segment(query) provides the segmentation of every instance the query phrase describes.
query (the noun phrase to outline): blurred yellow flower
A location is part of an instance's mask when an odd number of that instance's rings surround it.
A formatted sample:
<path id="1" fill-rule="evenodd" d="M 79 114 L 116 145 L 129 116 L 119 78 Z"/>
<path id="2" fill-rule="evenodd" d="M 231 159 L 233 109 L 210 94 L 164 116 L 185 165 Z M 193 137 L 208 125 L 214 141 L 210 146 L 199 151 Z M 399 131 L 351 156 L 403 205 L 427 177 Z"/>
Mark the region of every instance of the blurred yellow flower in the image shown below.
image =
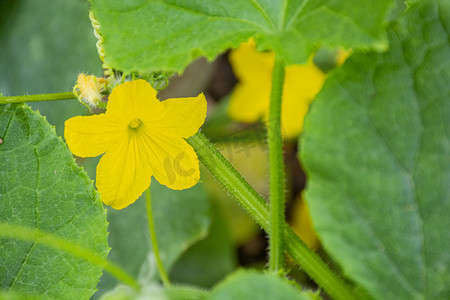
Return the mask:
<path id="1" fill-rule="evenodd" d="M 234 72 L 239 81 L 232 93 L 228 112 L 231 118 L 237 121 L 247 123 L 254 123 L 262 117 L 267 118 L 272 80 L 271 75 L 274 62 L 274 54 L 270 52 L 257 52 L 253 40 L 242 44 L 239 48 L 231 52 L 230 57 L 230 61 Z M 322 87 L 326 76 L 311 60 L 306 65 L 291 65 L 286 67 L 285 76 L 285 81 L 283 89 L 282 112 L 281 118 L 283 135 L 288 138 L 294 138 L 300 133 L 303 125 L 303 119 L 307 112 L 310 103 L 315 97 Z"/>
<path id="2" fill-rule="evenodd" d="M 107 103 L 106 113 L 86 117 L 80 116 L 72 118 L 66 121 L 64 134 L 70 150 L 76 155 L 82 157 L 92 157 L 104 154 L 97 167 L 96 185 L 104 203 L 116 209 L 121 209 L 136 201 L 143 192 L 149 187 L 152 175 L 162 184 L 174 189 L 184 189 L 195 185 L 199 179 L 199 164 L 197 156 L 193 149 L 184 139 L 195 134 L 203 123 L 206 115 L 206 100 L 203 94 L 190 98 L 169 99 L 161 102 L 156 98 L 156 92 L 149 83 L 143 80 L 138 80 L 125 83 L 114 88 Z"/>
<path id="3" fill-rule="evenodd" d="M 290 223 L 292 228 L 297 235 L 312 249 L 318 249 L 320 246 L 320 242 L 314 229 L 309 211 L 308 205 L 300 193 L 299 195 L 295 200 L 294 204 L 292 208 L 292 219 Z"/>

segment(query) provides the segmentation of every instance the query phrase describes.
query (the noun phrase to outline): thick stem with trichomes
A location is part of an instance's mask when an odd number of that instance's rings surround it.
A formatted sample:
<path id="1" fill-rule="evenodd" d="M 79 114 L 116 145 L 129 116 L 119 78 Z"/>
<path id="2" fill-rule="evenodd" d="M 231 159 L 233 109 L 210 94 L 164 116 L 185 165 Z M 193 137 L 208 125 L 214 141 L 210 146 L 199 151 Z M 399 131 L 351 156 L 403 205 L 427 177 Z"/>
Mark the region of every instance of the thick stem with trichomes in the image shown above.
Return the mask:
<path id="1" fill-rule="evenodd" d="M 264 200 L 231 165 L 208 139 L 200 132 L 187 139 L 187 140 L 197 153 L 199 159 L 202 163 L 210 172 L 264 230 L 269 231 L 270 229 L 269 212 L 267 204 Z M 283 223 L 283 228 L 286 239 L 286 250 L 307 274 L 334 299 L 350 300 L 359 298 L 348 284 L 340 278 L 322 261 L 320 257 L 309 248 L 292 230 L 286 223 Z"/>
<path id="2" fill-rule="evenodd" d="M 33 95 L 11 96 L 0 96 L 0 104 L 17 103 L 26 102 L 47 101 L 64 100 L 75 99 L 77 98 L 73 92 L 63 92 L 61 93 L 38 94 Z"/>
<path id="3" fill-rule="evenodd" d="M 151 198 L 150 188 L 148 188 L 145 193 L 146 199 L 147 216 L 149 229 L 149 233 L 150 235 L 153 253 L 155 258 L 159 275 L 162 281 L 165 286 L 170 286 L 170 282 L 162 263 L 161 259 L 160 259 L 156 233 L 154 223 L 153 215 L 152 211 Z"/>
<path id="4" fill-rule="evenodd" d="M 270 219 L 269 242 L 269 269 L 274 273 L 280 275 L 284 275 L 284 223 L 285 203 L 284 190 L 285 186 L 284 181 L 284 170 L 283 149 L 281 131 L 281 112 L 282 96 L 285 73 L 285 66 L 283 61 L 276 55 L 272 73 L 272 85 L 270 99 L 267 129 L 268 134 L 267 138 L 269 153 L 269 171 L 270 202 L 269 209 Z"/>

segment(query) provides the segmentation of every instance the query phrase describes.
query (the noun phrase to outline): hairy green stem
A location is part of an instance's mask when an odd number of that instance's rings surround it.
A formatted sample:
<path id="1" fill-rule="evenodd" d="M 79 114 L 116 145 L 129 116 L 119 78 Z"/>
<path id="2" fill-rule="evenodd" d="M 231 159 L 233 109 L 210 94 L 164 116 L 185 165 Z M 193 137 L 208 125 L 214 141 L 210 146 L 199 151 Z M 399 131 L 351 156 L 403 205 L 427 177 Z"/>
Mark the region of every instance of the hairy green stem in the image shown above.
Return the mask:
<path id="1" fill-rule="evenodd" d="M 160 277 L 162 281 L 165 286 L 170 286 L 170 282 L 162 263 L 161 259 L 160 259 L 158 246 L 156 233 L 155 229 L 153 216 L 152 212 L 151 197 L 150 188 L 148 188 L 145 193 L 146 197 L 147 216 L 148 220 L 149 231 L 151 240 L 152 247 L 158 270 Z"/>
<path id="2" fill-rule="evenodd" d="M 118 266 L 111 262 L 109 262 L 96 253 L 79 245 L 75 244 L 55 235 L 43 232 L 36 229 L 0 222 L 0 236 L 14 238 L 27 241 L 39 243 L 55 249 L 63 251 L 72 255 L 83 259 L 89 262 L 93 265 L 103 268 L 108 272 L 119 280 L 128 285 L 137 289 L 141 288 L 140 287 L 139 283 L 124 270 Z"/>
<path id="3" fill-rule="evenodd" d="M 61 100 L 76 99 L 75 93 L 71 92 L 61 92 L 63 93 L 59 93 L 39 94 L 33 95 L 11 96 L 0 96 L 0 104 L 17 103 L 26 102 L 49 101 Z"/>
<path id="4" fill-rule="evenodd" d="M 268 232 L 270 229 L 269 212 L 267 203 L 263 199 L 245 180 L 231 165 L 208 139 L 200 132 L 187 139 L 196 152 L 201 162 L 262 228 Z M 309 248 L 292 230 L 286 223 L 283 223 L 283 228 L 286 239 L 286 245 L 287 251 L 306 273 L 334 299 L 341 300 L 349 300 L 358 299 L 358 295 L 322 261 L 320 257 Z"/>
<path id="5" fill-rule="evenodd" d="M 207 138 L 200 131 L 193 136 L 187 139 L 188 143 L 193 147 L 203 165 L 207 168 L 210 172 L 242 206 L 264 229 L 268 229 L 270 226 L 267 204 L 262 198 L 234 168 Z"/>
<path id="6" fill-rule="evenodd" d="M 267 128 L 268 136 L 267 136 L 269 155 L 269 171 L 270 202 L 269 209 L 270 217 L 269 244 L 269 270 L 278 275 L 284 276 L 284 236 L 285 198 L 285 194 L 283 148 L 281 132 L 281 114 L 282 96 L 285 73 L 285 66 L 283 61 L 276 55 L 272 73 L 272 84 L 269 108 L 269 115 Z"/>

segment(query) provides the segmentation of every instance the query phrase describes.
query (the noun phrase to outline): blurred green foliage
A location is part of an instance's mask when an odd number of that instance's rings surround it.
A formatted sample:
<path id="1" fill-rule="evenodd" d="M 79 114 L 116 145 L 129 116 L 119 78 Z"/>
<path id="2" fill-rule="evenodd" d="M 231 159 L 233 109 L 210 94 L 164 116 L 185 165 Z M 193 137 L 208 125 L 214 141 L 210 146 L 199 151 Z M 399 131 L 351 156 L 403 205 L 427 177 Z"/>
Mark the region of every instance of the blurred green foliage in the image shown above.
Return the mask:
<path id="1" fill-rule="evenodd" d="M 101 75 L 101 64 L 95 45 L 96 41 L 88 15 L 89 4 L 85 1 L 75 0 L 2 0 L 0 6 L 0 71 L 0 93 L 11 96 L 16 95 L 61 92 L 71 91 L 75 84 L 78 73 L 83 72 Z M 35 103 L 30 104 L 32 108 L 40 111 L 42 115 L 46 116 L 49 123 L 56 126 L 56 133 L 62 137 L 64 121 L 73 116 L 88 113 L 87 109 L 76 100 L 59 101 Z"/>

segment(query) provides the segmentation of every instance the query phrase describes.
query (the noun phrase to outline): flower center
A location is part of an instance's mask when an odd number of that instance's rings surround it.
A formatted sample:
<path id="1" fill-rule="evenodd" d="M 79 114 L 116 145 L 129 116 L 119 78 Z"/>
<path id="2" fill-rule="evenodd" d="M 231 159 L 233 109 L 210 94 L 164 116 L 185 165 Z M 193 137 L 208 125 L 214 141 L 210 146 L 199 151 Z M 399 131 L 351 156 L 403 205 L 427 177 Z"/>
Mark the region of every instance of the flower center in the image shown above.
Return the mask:
<path id="1" fill-rule="evenodd" d="M 140 126 L 141 122 L 141 120 L 137 118 L 135 118 L 129 122 L 128 126 L 133 129 L 134 129 Z"/>

